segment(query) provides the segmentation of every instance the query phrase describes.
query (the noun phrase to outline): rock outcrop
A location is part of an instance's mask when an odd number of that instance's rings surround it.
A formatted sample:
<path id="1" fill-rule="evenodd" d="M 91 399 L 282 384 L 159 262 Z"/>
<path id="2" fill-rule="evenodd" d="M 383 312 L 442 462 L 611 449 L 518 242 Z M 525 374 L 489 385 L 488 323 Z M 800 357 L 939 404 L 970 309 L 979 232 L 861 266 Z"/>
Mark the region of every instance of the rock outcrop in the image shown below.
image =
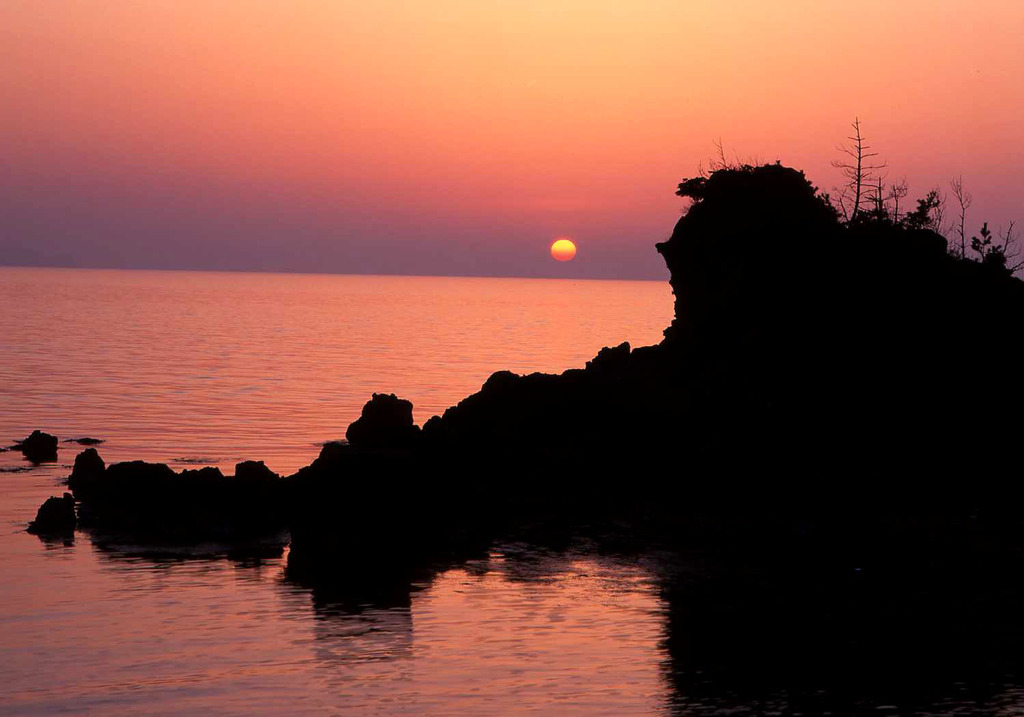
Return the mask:
<path id="1" fill-rule="evenodd" d="M 280 476 L 265 465 L 264 461 L 244 461 L 236 464 L 234 476 L 235 480 L 251 484 L 272 484 L 276 481 L 280 480 Z"/>
<path id="2" fill-rule="evenodd" d="M 90 481 L 100 477 L 106 469 L 106 465 L 95 448 L 88 448 L 77 455 L 74 462 L 71 476 L 69 478 L 69 486 L 73 488 L 77 484 Z"/>
<path id="3" fill-rule="evenodd" d="M 34 520 L 28 525 L 28 531 L 35 534 L 46 537 L 65 537 L 73 534 L 76 526 L 75 500 L 70 493 L 64 493 L 62 497 L 50 497 L 41 505 Z"/>
<path id="4" fill-rule="evenodd" d="M 374 393 L 370 401 L 363 407 L 361 415 L 347 429 L 346 438 L 350 444 L 361 450 L 379 452 L 411 449 L 419 435 L 419 427 L 414 425 L 411 402 L 400 398 L 393 394 L 380 394 Z"/>
<path id="5" fill-rule="evenodd" d="M 158 540 L 226 540 L 259 538 L 279 532 L 284 528 L 286 496 L 283 481 L 261 463 L 246 462 L 238 465 L 235 476 L 225 476 L 218 468 L 210 467 L 176 472 L 165 464 L 137 461 L 117 463 L 106 466 L 95 449 L 90 448 L 78 455 L 69 482 L 69 487 L 81 504 L 81 520 L 84 527 L 121 531 Z"/>
<path id="6" fill-rule="evenodd" d="M 58 450 L 58 441 L 57 437 L 35 429 L 28 437 L 17 443 L 14 447 L 22 452 L 26 459 L 34 463 L 52 462 L 57 460 Z"/>

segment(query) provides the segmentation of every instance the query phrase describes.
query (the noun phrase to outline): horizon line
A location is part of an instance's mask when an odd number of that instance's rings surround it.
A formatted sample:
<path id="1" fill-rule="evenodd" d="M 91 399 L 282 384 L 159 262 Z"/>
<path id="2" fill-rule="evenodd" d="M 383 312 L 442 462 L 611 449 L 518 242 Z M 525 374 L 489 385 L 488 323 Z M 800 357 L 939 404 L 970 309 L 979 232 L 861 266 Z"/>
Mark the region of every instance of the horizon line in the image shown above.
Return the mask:
<path id="1" fill-rule="evenodd" d="M 643 278 L 604 277 L 585 276 L 581 277 L 503 274 L 467 274 L 463 273 L 441 274 L 402 272 L 387 273 L 373 272 L 334 272 L 291 270 L 240 269 L 228 268 L 178 268 L 82 266 L 54 264 L 7 264 L 0 260 L 0 269 L 54 269 L 59 270 L 145 272 L 240 274 L 296 275 L 303 276 L 336 276 L 430 278 L 499 279 L 562 281 L 610 281 L 667 283 L 669 279 L 667 268 L 663 279 Z"/>

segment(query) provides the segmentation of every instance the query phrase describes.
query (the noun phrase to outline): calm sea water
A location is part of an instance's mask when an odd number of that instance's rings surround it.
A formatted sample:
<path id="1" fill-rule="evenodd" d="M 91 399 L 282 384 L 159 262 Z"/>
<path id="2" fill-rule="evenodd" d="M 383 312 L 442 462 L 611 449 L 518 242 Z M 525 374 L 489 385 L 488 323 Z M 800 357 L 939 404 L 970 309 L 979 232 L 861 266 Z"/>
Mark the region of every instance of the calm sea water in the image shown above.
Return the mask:
<path id="1" fill-rule="evenodd" d="M 671 318 L 671 294 L 667 282 L 639 282 L 82 270 L 0 268 L 0 318 L 6 335 L 0 346 L 0 440 L 23 436 L 36 427 L 64 437 L 92 436 L 107 440 L 101 451 L 107 459 L 143 458 L 176 464 L 201 463 L 230 468 L 241 458 L 264 459 L 276 471 L 288 473 L 316 458 L 319 442 L 340 438 L 373 392 L 393 392 L 412 401 L 419 424 L 475 391 L 494 370 L 559 372 L 584 365 L 600 348 L 627 340 L 636 346 L 657 343 Z"/>
<path id="2" fill-rule="evenodd" d="M 242 557 L 212 545 L 180 550 L 107 542 L 82 530 L 69 542 L 46 542 L 24 532 L 44 498 L 60 494 L 78 445 L 63 444 L 58 463 L 31 468 L 13 451 L 0 455 L 0 714 L 216 714 L 551 715 L 1024 714 L 1024 634 L 1015 593 L 951 591 L 941 583 L 869 590 L 871 575 L 830 556 L 794 575 L 769 552 L 692 547 L 685 553 L 590 543 L 568 534 L 544 545 L 532 537 L 506 537 L 467 559 L 388 582 L 345 573 L 323 586 L 289 572 L 287 549 Z M 142 458 L 184 467 L 207 463 L 229 469 L 241 458 L 263 459 L 284 474 L 312 461 L 324 440 L 340 438 L 372 391 L 393 391 L 412 400 L 420 423 L 477 388 L 493 370 L 554 371 L 581 365 L 605 344 L 657 342 L 671 315 L 671 293 L 665 283 L 605 282 L 0 269 L 0 444 L 41 428 L 65 438 L 89 436 L 106 440 L 98 449 L 108 461 Z M 972 625 L 967 615 L 1002 615 L 995 623 Z M 1021 562 L 1008 561 L 999 570 L 1019 570 Z"/>
<path id="3" fill-rule="evenodd" d="M 339 605 L 286 578 L 286 554 L 253 561 L 191 556 L 141 556 L 133 546 L 101 547 L 80 532 L 72 543 L 46 543 L 23 531 L 43 498 L 60 493 L 78 446 L 63 443 L 58 464 L 29 469 L 17 453 L 0 453 L 0 713 L 255 713 L 506 714 L 518 712 L 644 714 L 665 709 L 671 697 L 664 649 L 665 609 L 655 577 L 642 561 L 595 557 L 591 551 L 571 548 L 551 554 L 498 544 L 479 560 L 450 569 L 385 600 Z M 167 462 L 178 468 L 199 463 L 231 468 L 241 458 L 265 459 L 274 470 L 288 473 L 315 458 L 319 442 L 340 437 L 373 391 L 389 391 L 412 400 L 420 423 L 479 387 L 493 370 L 556 371 L 581 366 L 604 345 L 656 343 L 672 314 L 668 283 L 0 269 L 0 443 L 40 428 L 64 438 L 88 436 L 106 440 L 98 449 L 107 461 L 140 458 Z"/>

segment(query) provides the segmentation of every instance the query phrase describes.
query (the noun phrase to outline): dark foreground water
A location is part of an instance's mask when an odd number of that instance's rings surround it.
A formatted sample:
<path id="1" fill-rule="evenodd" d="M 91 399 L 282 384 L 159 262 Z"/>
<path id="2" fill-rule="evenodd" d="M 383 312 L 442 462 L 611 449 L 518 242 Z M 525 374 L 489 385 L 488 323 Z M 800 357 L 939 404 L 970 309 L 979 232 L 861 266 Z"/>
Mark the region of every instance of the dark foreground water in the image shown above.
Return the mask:
<path id="1" fill-rule="evenodd" d="M 0 455 L 0 714 L 523 714 L 1024 714 L 1019 665 L 1024 603 L 1006 590 L 977 593 L 958 584 L 905 585 L 887 597 L 885 582 L 829 554 L 813 558 L 826 580 L 810 579 L 765 549 L 752 561 L 744 550 L 633 548 L 568 533 L 553 541 L 513 535 L 451 564 L 429 566 L 413 578 L 334 574 L 329 586 L 296 579 L 288 570 L 288 549 L 230 554 L 216 544 L 163 553 L 78 532 L 72 542 L 47 542 L 23 532 L 43 498 L 59 493 L 78 446 L 63 443 L 58 464 L 32 468 L 13 452 Z M 318 442 L 339 437 L 372 391 L 394 391 L 414 401 L 419 422 L 476 389 L 494 369 L 557 371 L 582 364 L 605 344 L 656 342 L 672 311 L 668 284 L 640 283 L 0 269 L 0 437 L 14 439 L 38 427 L 66 438 L 90 435 L 107 441 L 98 448 L 107 461 L 143 457 L 180 467 L 259 458 L 287 473 L 315 458 Z"/>

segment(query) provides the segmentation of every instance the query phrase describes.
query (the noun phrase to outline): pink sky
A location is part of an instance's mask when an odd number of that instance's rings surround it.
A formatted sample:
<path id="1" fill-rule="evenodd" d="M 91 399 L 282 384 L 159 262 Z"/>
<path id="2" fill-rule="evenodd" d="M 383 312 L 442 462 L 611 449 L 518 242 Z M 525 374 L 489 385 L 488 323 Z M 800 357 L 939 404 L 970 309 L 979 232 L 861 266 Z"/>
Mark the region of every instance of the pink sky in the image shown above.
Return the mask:
<path id="1" fill-rule="evenodd" d="M 830 0 L 719 0 L 374 2 L 227 0 L 148 0 L 144 2 L 5 0 L 0 15 L 0 263 L 343 272 L 662 278 L 666 274 L 652 245 L 669 234 L 682 206 L 672 191 L 723 140 L 729 154 L 794 164 L 825 190 L 839 181 L 829 163 L 854 116 L 860 116 L 871 143 L 889 161 L 891 177 L 907 176 L 914 197 L 960 173 L 975 197 L 970 223 L 1024 221 L 1020 197 L 1024 196 L 1024 3 L 1001 0 L 837 3 Z M 570 264 L 551 261 L 547 246 L 559 235 L 575 239 L 581 252 Z"/>

